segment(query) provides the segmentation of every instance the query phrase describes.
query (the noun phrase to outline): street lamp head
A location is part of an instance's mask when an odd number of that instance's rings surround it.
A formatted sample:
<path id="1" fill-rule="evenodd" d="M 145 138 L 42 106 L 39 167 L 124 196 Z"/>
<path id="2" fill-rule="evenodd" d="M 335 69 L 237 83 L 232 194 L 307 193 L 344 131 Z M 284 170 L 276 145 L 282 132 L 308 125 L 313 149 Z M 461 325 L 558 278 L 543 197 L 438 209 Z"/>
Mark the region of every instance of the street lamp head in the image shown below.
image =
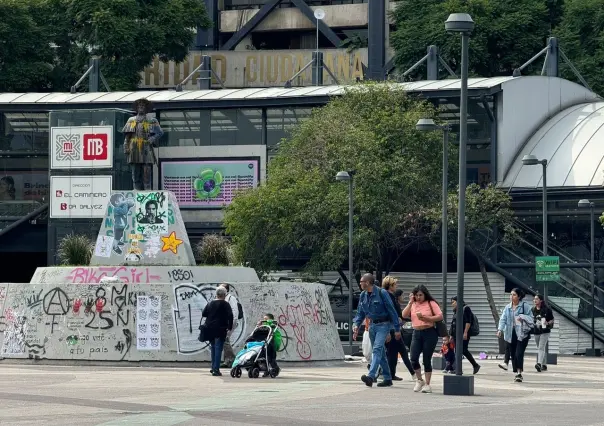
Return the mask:
<path id="1" fill-rule="evenodd" d="M 475 24 L 470 15 L 466 13 L 454 13 L 450 14 L 445 24 L 445 28 L 447 32 L 452 32 L 456 33 L 469 34 L 473 31 Z"/>
<path id="2" fill-rule="evenodd" d="M 341 171 L 337 173 L 336 178 L 337 181 L 347 181 L 351 179 L 351 178 L 350 174 L 346 171 Z"/>
<path id="3" fill-rule="evenodd" d="M 578 203 L 578 207 L 581 208 L 589 208 L 593 207 L 593 203 L 589 201 L 591 200 L 585 199 L 581 199 Z"/>
<path id="4" fill-rule="evenodd" d="M 438 127 L 435 123 L 433 119 L 425 118 L 421 118 L 423 119 L 419 119 L 416 125 L 416 129 L 423 132 L 432 131 L 436 130 Z"/>
<path id="5" fill-rule="evenodd" d="M 536 165 L 541 163 L 541 161 L 534 155 L 525 155 L 522 159 L 523 166 L 524 165 Z"/>

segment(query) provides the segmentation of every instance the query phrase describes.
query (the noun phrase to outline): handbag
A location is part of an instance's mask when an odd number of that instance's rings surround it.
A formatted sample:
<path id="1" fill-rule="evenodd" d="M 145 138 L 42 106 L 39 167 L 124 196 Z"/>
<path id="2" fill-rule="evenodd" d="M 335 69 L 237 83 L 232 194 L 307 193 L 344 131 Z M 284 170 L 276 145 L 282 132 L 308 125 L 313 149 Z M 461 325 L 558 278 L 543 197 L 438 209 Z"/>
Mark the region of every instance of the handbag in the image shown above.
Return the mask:
<path id="1" fill-rule="evenodd" d="M 439 337 L 448 337 L 449 335 L 447 327 L 443 320 L 442 320 L 435 322 L 435 327 L 437 330 Z M 432 307 L 432 301 L 430 301 L 429 304 L 433 317 L 435 315 L 434 311 Z"/>
<path id="2" fill-rule="evenodd" d="M 210 328 L 204 323 L 205 324 L 200 324 L 199 329 L 199 333 L 198 340 L 203 343 L 213 341 L 214 339 L 214 333 L 213 333 L 211 328 Z"/>

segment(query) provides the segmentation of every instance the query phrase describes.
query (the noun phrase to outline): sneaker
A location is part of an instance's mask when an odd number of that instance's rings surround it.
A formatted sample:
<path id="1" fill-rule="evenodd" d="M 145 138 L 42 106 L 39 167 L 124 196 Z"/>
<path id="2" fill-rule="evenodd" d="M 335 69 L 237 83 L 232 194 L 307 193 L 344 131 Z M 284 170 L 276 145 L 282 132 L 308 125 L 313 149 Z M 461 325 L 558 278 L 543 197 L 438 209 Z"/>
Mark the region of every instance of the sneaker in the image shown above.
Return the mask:
<path id="1" fill-rule="evenodd" d="M 219 370 L 215 370 L 212 372 L 212 376 L 222 376 L 222 374 Z"/>
<path id="2" fill-rule="evenodd" d="M 376 387 L 388 387 L 393 386 L 393 384 L 392 380 L 384 380 L 376 385 L 378 386 Z"/>
<path id="3" fill-rule="evenodd" d="M 403 381 L 403 379 L 397 376 L 393 376 L 392 379 L 392 381 Z"/>
<path id="4" fill-rule="evenodd" d="M 541 365 L 541 371 L 545 371 L 544 372 L 548 370 L 547 367 L 547 365 Z"/>
<path id="5" fill-rule="evenodd" d="M 415 392 L 419 392 L 423 389 L 425 385 L 425 381 L 423 380 L 417 380 L 413 390 Z"/>
<path id="6" fill-rule="evenodd" d="M 536 365 L 535 363 L 535 369 L 538 371 L 536 372 L 540 372 L 542 371 L 542 367 L 541 364 L 537 363 Z"/>
<path id="7" fill-rule="evenodd" d="M 519 383 L 523 382 L 523 376 L 521 374 L 517 374 L 515 377 L 514 382 L 518 382 Z"/>
<path id="8" fill-rule="evenodd" d="M 503 363 L 500 363 L 499 365 L 498 363 L 498 367 L 503 370 L 506 371 L 508 371 L 508 364 Z"/>
<path id="9" fill-rule="evenodd" d="M 416 375 L 414 372 L 411 376 L 412 381 L 416 381 L 417 379 Z"/>
<path id="10" fill-rule="evenodd" d="M 362 381 L 364 382 L 366 386 L 371 387 L 373 386 L 373 382 L 374 382 L 373 378 L 370 378 L 372 377 L 366 375 L 362 375 L 361 378 Z"/>
<path id="11" fill-rule="evenodd" d="M 473 374 L 476 375 L 479 371 L 481 367 L 481 366 L 477 364 L 477 365 L 473 367 Z"/>
<path id="12" fill-rule="evenodd" d="M 210 374 L 213 374 L 214 372 L 214 371 L 212 368 L 210 371 Z"/>
<path id="13" fill-rule="evenodd" d="M 421 392 L 424 393 L 432 393 L 432 390 L 430 385 L 426 385 L 422 388 Z"/>

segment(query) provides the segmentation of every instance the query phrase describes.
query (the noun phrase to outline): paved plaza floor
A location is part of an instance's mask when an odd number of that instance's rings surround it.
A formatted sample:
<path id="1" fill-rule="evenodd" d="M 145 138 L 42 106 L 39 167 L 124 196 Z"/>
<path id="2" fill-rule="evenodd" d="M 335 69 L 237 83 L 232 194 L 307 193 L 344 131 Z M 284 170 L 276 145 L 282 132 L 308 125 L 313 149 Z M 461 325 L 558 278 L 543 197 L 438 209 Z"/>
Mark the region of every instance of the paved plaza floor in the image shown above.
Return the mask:
<path id="1" fill-rule="evenodd" d="M 222 377 L 210 377 L 208 368 L 124 367 L 29 365 L 0 363 L 0 425 L 271 425 L 300 426 L 333 425 L 431 425 L 442 422 L 447 424 L 482 425 L 537 424 L 542 425 L 604 425 L 604 359 L 560 358 L 558 366 L 551 366 L 548 373 L 527 372 L 523 384 L 513 383 L 513 375 L 498 369 L 496 361 L 483 361 L 483 367 L 475 379 L 475 397 L 455 397 L 442 395 L 442 373 L 436 373 L 433 382 L 433 394 L 417 394 L 412 391 L 413 384 L 407 375 L 392 388 L 367 388 L 359 379 L 366 371 L 365 365 L 359 362 L 327 367 L 283 367 L 282 375 L 276 379 L 231 378 L 227 373 Z"/>

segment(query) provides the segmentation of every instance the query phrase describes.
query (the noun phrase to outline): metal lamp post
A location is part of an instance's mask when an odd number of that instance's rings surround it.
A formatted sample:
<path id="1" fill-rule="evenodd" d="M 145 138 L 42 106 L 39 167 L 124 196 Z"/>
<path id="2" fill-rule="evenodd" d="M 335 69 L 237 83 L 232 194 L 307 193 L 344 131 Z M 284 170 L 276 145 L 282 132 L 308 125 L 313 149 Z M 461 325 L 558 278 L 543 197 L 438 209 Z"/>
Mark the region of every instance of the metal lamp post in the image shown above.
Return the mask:
<path id="1" fill-rule="evenodd" d="M 462 43 L 461 62 L 460 124 L 459 161 L 459 197 L 458 220 L 457 273 L 457 305 L 463 307 L 465 252 L 465 232 L 466 186 L 467 124 L 468 94 L 469 37 L 475 25 L 470 15 L 465 13 L 455 13 L 450 15 L 445 23 L 445 31 L 452 33 L 460 34 Z M 463 309 L 457 309 L 456 316 L 456 355 L 456 376 L 444 375 L 444 394 L 455 395 L 474 395 L 474 376 L 463 376 L 462 365 L 463 339 Z"/>
<path id="2" fill-rule="evenodd" d="M 540 160 L 535 155 L 525 155 L 522 159 L 522 164 L 527 166 L 542 165 L 542 179 L 543 183 L 542 186 L 543 190 L 542 203 L 542 240 L 543 238 L 542 252 L 543 256 L 548 256 L 548 216 L 547 193 L 547 160 L 545 159 Z M 547 363 L 553 365 L 557 364 L 557 354 L 549 354 L 549 344 L 547 344 L 546 349 Z M 547 302 L 548 295 L 547 280 L 544 283 L 543 298 Z"/>
<path id="3" fill-rule="evenodd" d="M 594 257 L 595 247 L 594 211 L 595 204 L 587 199 L 581 199 L 578 203 L 579 208 L 590 208 L 590 244 L 591 284 L 592 288 L 591 301 L 591 348 L 586 349 L 586 356 L 595 357 L 601 356 L 601 350 L 595 348 L 595 270 L 595 261 Z"/>
<path id="4" fill-rule="evenodd" d="M 350 356 L 353 352 L 352 326 L 353 316 L 353 299 L 354 295 L 353 288 L 353 241 L 353 215 L 354 211 L 353 200 L 353 185 L 354 181 L 353 177 L 355 173 L 354 171 L 339 171 L 336 176 L 336 180 L 341 181 L 348 181 L 349 185 L 349 228 L 348 232 L 349 246 L 349 280 L 348 321 L 348 333 Z"/>
<path id="5" fill-rule="evenodd" d="M 447 297 L 447 263 L 448 249 L 447 245 L 448 239 L 448 213 L 447 209 L 448 193 L 448 159 L 449 137 L 450 127 L 448 124 L 442 125 L 436 125 L 433 119 L 419 119 L 416 125 L 416 130 L 425 132 L 439 130 L 443 130 L 443 148 L 442 171 L 442 225 L 441 248 L 442 289 L 443 319 L 447 323 L 446 308 L 448 302 Z"/>

